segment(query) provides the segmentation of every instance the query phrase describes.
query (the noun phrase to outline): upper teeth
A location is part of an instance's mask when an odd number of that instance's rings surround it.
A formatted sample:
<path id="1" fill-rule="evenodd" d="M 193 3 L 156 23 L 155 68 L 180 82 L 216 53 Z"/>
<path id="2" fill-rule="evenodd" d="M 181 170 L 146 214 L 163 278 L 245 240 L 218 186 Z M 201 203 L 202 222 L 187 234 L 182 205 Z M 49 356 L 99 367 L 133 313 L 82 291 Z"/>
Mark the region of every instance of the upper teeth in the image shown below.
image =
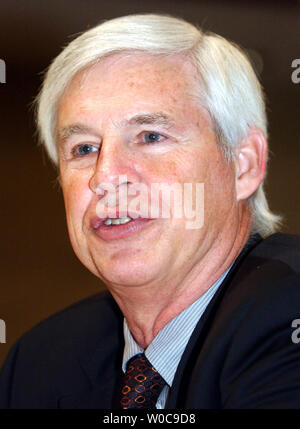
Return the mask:
<path id="1" fill-rule="evenodd" d="M 132 219 L 129 217 L 122 217 L 120 218 L 108 218 L 105 222 L 104 220 L 104 224 L 109 225 L 115 225 L 124 224 L 130 221 Z"/>

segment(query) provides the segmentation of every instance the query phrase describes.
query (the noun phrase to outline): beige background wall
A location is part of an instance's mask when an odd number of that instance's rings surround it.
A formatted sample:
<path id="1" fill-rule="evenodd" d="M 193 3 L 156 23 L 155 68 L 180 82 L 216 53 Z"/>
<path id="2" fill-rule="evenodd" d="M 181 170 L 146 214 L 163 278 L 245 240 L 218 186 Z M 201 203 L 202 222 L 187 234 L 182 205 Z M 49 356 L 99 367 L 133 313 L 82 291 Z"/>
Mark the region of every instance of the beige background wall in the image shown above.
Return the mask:
<path id="1" fill-rule="evenodd" d="M 80 32 L 104 19 L 137 12 L 162 12 L 175 14 L 202 25 L 205 29 L 214 31 L 240 44 L 245 48 L 257 51 L 263 60 L 263 69 L 260 77 L 267 95 L 270 126 L 270 143 L 272 151 L 267 189 L 272 209 L 286 216 L 285 232 L 300 233 L 299 171 L 300 167 L 299 130 L 299 106 L 300 84 L 293 84 L 291 80 L 291 61 L 300 57 L 299 34 L 299 16 L 300 4 L 296 1 L 186 1 L 150 0 L 146 3 L 135 0 L 104 2 L 97 0 L 51 0 L 46 1 L 26 0 L 0 0 L 0 57 L 7 63 L 7 84 L 0 84 L 1 164 L 2 181 L 1 192 L 1 253 L 0 318 L 6 322 L 7 344 L 0 344 L 0 366 L 12 344 L 20 335 L 41 320 L 72 303 L 98 291 L 103 286 L 76 260 L 68 240 L 61 192 L 56 183 L 56 173 L 36 143 L 34 132 L 33 115 L 30 106 L 41 82 L 40 72 L 46 68 L 50 61 L 70 39 L 70 35 Z"/>

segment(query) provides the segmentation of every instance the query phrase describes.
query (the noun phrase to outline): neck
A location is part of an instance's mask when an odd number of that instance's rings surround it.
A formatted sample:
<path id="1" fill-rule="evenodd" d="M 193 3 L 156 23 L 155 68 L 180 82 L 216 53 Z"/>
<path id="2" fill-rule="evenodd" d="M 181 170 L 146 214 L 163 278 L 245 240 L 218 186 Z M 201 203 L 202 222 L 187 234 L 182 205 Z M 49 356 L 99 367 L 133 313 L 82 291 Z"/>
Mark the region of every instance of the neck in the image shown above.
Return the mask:
<path id="1" fill-rule="evenodd" d="M 178 275 L 172 275 L 166 280 L 137 287 L 121 287 L 111 286 L 109 289 L 125 317 L 129 328 L 136 342 L 144 349 L 151 343 L 153 339 L 164 326 L 181 312 L 204 294 L 220 277 L 235 260 L 248 240 L 251 229 L 250 213 L 243 209 L 240 223 L 237 231 L 232 231 L 232 227 L 219 234 L 203 257 L 182 276 Z"/>

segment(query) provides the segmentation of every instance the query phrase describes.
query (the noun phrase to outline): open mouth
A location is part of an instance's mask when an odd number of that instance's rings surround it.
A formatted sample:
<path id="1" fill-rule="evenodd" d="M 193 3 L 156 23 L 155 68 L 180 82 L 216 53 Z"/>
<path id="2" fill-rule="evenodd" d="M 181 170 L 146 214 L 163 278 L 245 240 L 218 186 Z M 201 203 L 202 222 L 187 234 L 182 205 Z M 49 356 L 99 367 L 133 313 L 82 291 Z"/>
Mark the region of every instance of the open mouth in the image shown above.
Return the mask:
<path id="1" fill-rule="evenodd" d="M 105 240 L 115 240 L 128 237 L 137 232 L 143 229 L 147 225 L 155 219 L 150 218 L 146 218 L 140 217 L 132 218 L 129 216 L 121 216 L 117 218 L 113 218 L 107 217 L 105 219 L 97 217 L 94 217 L 91 221 L 91 226 L 96 235 L 101 238 Z"/>
<path id="2" fill-rule="evenodd" d="M 115 218 L 107 218 L 104 222 L 105 225 L 109 226 L 122 225 L 126 224 L 134 219 L 130 218 L 132 217 L 125 216 L 127 217 Z"/>

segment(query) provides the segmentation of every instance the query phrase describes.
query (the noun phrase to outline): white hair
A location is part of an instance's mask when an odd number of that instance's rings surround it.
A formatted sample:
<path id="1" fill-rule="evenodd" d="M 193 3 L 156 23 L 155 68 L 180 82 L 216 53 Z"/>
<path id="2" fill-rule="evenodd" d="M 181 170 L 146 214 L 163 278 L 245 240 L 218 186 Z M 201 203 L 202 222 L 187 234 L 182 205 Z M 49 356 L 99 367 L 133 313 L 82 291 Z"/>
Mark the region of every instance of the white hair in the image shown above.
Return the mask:
<path id="1" fill-rule="evenodd" d="M 248 59 L 238 46 L 215 34 L 202 32 L 199 28 L 183 20 L 169 16 L 152 14 L 126 16 L 107 21 L 85 32 L 71 42 L 54 60 L 47 71 L 41 91 L 37 99 L 37 121 L 40 138 L 53 162 L 57 165 L 58 159 L 57 142 L 57 114 L 59 102 L 64 92 L 76 73 L 110 55 L 118 53 L 145 53 L 168 56 L 184 53 L 198 70 L 201 103 L 210 114 L 219 141 L 228 160 L 233 159 L 234 150 L 248 134 L 250 127 L 259 128 L 267 139 L 267 124 L 263 91 Z M 248 200 L 253 217 L 253 232 L 266 236 L 274 232 L 280 223 L 280 217 L 270 212 L 262 184 Z"/>

